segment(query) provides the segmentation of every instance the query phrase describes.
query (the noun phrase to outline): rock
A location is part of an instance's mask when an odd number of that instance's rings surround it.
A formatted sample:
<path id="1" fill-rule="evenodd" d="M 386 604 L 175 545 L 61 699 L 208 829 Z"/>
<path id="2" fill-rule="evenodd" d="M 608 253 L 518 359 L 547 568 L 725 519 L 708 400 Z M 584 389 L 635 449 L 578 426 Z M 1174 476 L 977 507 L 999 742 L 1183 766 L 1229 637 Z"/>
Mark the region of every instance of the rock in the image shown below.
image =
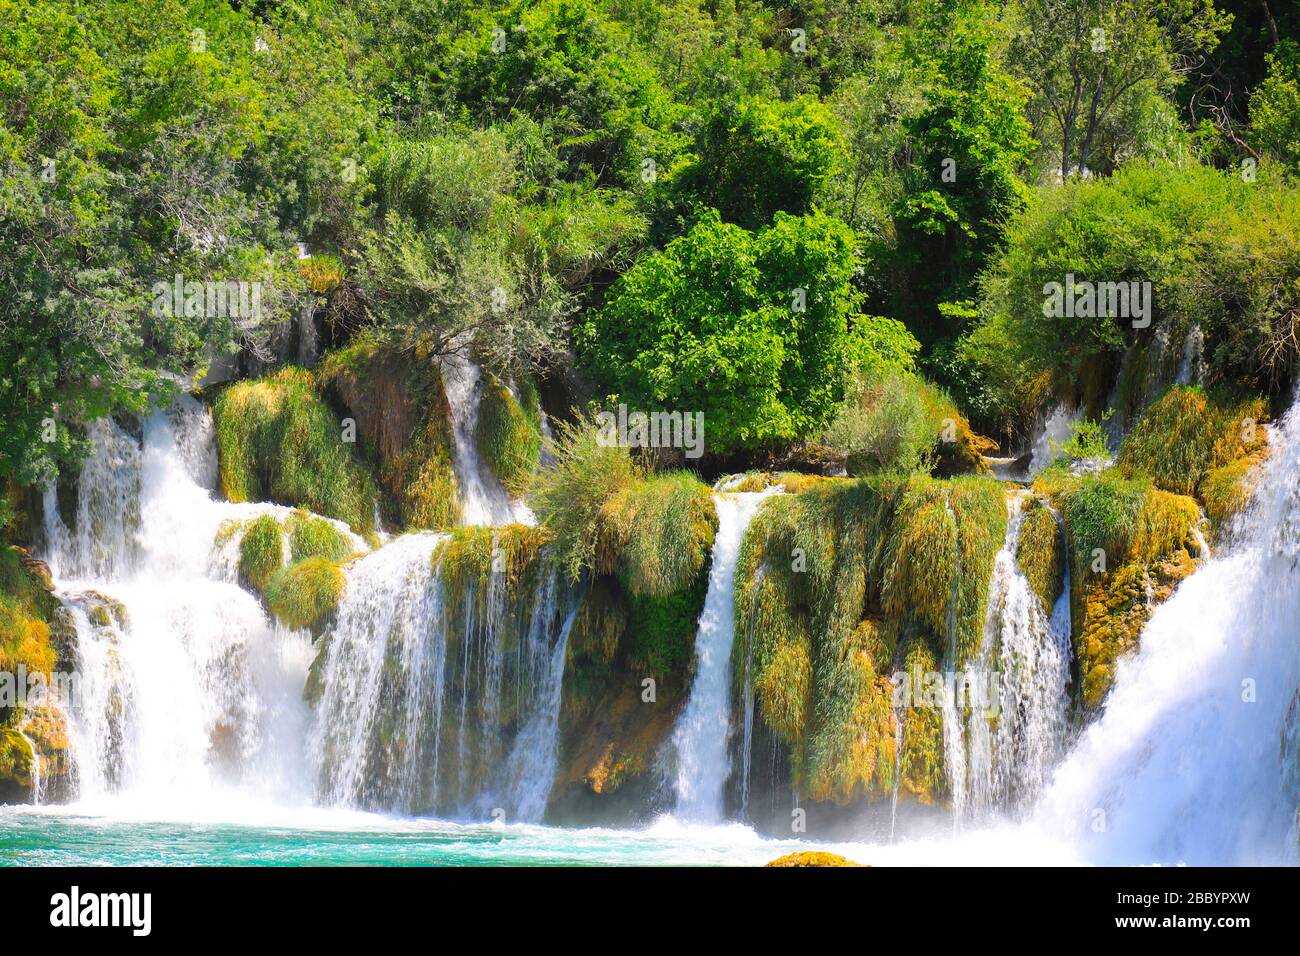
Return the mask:
<path id="1" fill-rule="evenodd" d="M 771 867 L 859 867 L 864 866 L 840 855 L 828 852 L 814 851 L 803 851 L 788 854 L 769 862 L 764 866 Z"/>
<path id="2" fill-rule="evenodd" d="M 54 586 L 50 569 L 46 562 L 32 557 L 26 549 L 15 545 L 10 548 L 17 556 L 20 564 L 29 577 L 45 591 L 54 591 Z"/>

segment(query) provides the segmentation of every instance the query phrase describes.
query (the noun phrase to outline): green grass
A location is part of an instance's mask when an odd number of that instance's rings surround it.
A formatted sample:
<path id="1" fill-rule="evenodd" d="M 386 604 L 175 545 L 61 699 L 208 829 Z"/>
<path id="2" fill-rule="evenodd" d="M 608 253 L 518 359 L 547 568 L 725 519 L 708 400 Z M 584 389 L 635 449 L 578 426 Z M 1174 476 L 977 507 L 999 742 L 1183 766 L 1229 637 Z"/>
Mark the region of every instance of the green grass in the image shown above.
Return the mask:
<path id="1" fill-rule="evenodd" d="M 261 594 L 265 592 L 273 574 L 283 566 L 283 554 L 282 529 L 280 523 L 270 515 L 262 515 L 248 523 L 240 542 L 238 567 L 241 580 Z"/>
<path id="2" fill-rule="evenodd" d="M 278 621 L 293 629 L 314 629 L 320 626 L 335 609 L 342 594 L 345 578 L 337 564 L 324 557 L 309 557 L 288 567 L 278 570 L 271 576 L 266 591 L 267 605 Z"/>
<path id="3" fill-rule="evenodd" d="M 222 491 L 229 500 L 237 502 L 267 500 L 300 507 L 344 521 L 362 533 L 373 529 L 376 485 L 361 462 L 354 458 L 344 438 L 342 421 L 317 394 L 310 372 L 288 368 L 263 379 L 236 383 L 223 391 L 214 404 Z"/>
<path id="4" fill-rule="evenodd" d="M 1212 471 L 1253 453 L 1265 440 L 1264 429 L 1258 425 L 1266 414 L 1266 403 L 1259 398 L 1232 401 L 1193 387 L 1177 386 L 1170 389 L 1149 407 L 1125 439 L 1116 463 L 1129 475 L 1149 475 L 1160 488 L 1184 495 L 1194 495 L 1203 479 Z"/>
<path id="5" fill-rule="evenodd" d="M 1046 610 L 1050 613 L 1064 585 L 1065 545 L 1056 517 L 1037 499 L 1030 499 L 1024 505 L 1024 511 L 1016 554 L 1016 562 Z"/>
<path id="6" fill-rule="evenodd" d="M 476 429 L 475 439 L 479 452 L 508 491 L 515 495 L 522 495 L 528 490 L 537 467 L 541 445 L 541 430 L 540 407 L 536 387 L 530 378 L 522 378 L 518 385 L 519 401 L 500 380 L 488 374 L 485 378 Z"/>

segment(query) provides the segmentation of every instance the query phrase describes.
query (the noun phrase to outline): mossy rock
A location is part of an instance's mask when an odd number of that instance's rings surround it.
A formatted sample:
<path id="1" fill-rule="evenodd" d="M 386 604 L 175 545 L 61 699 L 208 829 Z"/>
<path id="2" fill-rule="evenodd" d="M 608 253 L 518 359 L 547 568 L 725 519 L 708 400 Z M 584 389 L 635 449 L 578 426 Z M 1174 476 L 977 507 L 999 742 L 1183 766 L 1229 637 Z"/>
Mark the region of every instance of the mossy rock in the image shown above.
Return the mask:
<path id="1" fill-rule="evenodd" d="M 860 867 L 864 865 L 849 860 L 841 855 L 819 851 L 802 851 L 785 855 L 767 863 L 765 867 Z"/>
<path id="2" fill-rule="evenodd" d="M 518 399 L 504 383 L 489 373 L 485 373 L 476 426 L 475 441 L 480 454 L 508 491 L 517 496 L 527 492 L 538 465 L 541 446 L 541 415 L 537 388 L 530 378 L 521 378 L 517 385 Z"/>
<path id="3" fill-rule="evenodd" d="M 329 521 L 300 511 L 291 515 L 285 524 L 285 531 L 288 535 L 290 551 L 290 561 L 296 563 L 312 557 L 320 557 L 338 563 L 350 555 L 352 547 L 346 535 Z"/>
<path id="4" fill-rule="evenodd" d="M 406 529 L 447 529 L 459 522 L 460 506 L 453 464 L 450 412 L 437 359 L 430 356 L 399 354 L 363 337 L 324 358 L 319 375 L 323 386 L 357 419 L 359 446 L 376 466 L 389 518 Z"/>
<path id="5" fill-rule="evenodd" d="M 283 531 L 280 522 L 270 515 L 262 515 L 252 520 L 245 526 L 240 543 L 238 567 L 241 581 L 263 595 L 272 577 L 284 565 L 284 552 Z"/>
<path id="6" fill-rule="evenodd" d="M 1016 555 L 1016 563 L 1029 582 L 1031 588 L 1049 614 L 1054 606 L 1064 587 L 1065 543 L 1056 517 L 1040 500 L 1031 498 L 1025 503 Z"/>
<path id="7" fill-rule="evenodd" d="M 1116 464 L 1130 474 L 1149 475 L 1161 489 L 1192 496 L 1209 472 L 1257 452 L 1266 440 L 1264 428 L 1259 427 L 1267 412 L 1267 403 L 1260 397 L 1233 400 L 1210 394 L 1197 387 L 1177 386 L 1171 388 L 1148 408 L 1126 437 Z"/>
<path id="8" fill-rule="evenodd" d="M 324 557 L 309 557 L 288 567 L 276 571 L 270 579 L 266 591 L 267 605 L 277 620 L 294 630 L 318 630 L 333 613 L 343 593 L 345 577 L 338 565 Z"/>
<path id="9" fill-rule="evenodd" d="M 316 391 L 312 375 L 304 370 L 288 368 L 264 379 L 235 383 L 220 393 L 213 407 L 219 453 L 221 489 L 228 499 L 237 502 L 267 500 L 303 508 L 344 521 L 361 532 L 373 530 L 376 495 L 375 483 L 365 466 L 352 455 L 341 417 L 333 412 Z"/>
<path id="10" fill-rule="evenodd" d="M 815 704 L 815 729 L 808 748 L 808 795 L 811 799 L 845 805 L 859 799 L 881 799 L 892 792 L 896 767 L 895 716 L 892 705 L 893 683 L 880 669 L 887 665 L 890 651 L 881 634 L 882 622 L 868 619 L 861 622 L 833 659 L 822 664 L 827 671 Z"/>

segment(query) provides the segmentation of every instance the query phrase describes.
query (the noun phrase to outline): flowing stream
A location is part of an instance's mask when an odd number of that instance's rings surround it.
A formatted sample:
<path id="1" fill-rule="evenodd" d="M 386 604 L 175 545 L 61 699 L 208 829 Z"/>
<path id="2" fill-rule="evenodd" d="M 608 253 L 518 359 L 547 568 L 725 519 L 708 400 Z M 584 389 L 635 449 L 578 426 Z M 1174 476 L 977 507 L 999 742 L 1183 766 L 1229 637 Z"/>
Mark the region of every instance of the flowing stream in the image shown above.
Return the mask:
<path id="1" fill-rule="evenodd" d="M 760 492 L 714 494 L 719 523 L 713 547 L 708 589 L 697 627 L 695 676 L 684 711 L 679 718 L 671 740 L 676 757 L 676 814 L 681 818 L 711 823 L 723 819 L 723 791 L 730 769 L 727 751 L 727 734 L 730 721 L 730 663 L 734 634 L 734 577 L 742 537 L 763 500 L 777 489 Z"/>

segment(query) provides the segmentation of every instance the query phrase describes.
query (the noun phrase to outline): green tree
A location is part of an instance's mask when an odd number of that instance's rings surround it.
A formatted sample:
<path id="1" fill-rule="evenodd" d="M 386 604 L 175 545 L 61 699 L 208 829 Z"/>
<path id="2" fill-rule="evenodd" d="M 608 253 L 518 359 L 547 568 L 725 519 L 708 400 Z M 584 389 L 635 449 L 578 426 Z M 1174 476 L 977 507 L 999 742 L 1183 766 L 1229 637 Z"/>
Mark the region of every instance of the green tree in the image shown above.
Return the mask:
<path id="1" fill-rule="evenodd" d="M 843 223 L 816 211 L 801 219 L 778 213 L 772 226 L 755 235 L 710 213 L 661 252 L 644 257 L 616 282 L 606 305 L 576 330 L 583 362 L 610 398 L 647 411 L 662 409 L 704 413 L 709 451 L 720 453 L 798 439 L 825 424 L 842 396 L 845 373 L 853 359 L 848 319 L 857 299 L 850 282 L 855 266 L 853 234 Z"/>

